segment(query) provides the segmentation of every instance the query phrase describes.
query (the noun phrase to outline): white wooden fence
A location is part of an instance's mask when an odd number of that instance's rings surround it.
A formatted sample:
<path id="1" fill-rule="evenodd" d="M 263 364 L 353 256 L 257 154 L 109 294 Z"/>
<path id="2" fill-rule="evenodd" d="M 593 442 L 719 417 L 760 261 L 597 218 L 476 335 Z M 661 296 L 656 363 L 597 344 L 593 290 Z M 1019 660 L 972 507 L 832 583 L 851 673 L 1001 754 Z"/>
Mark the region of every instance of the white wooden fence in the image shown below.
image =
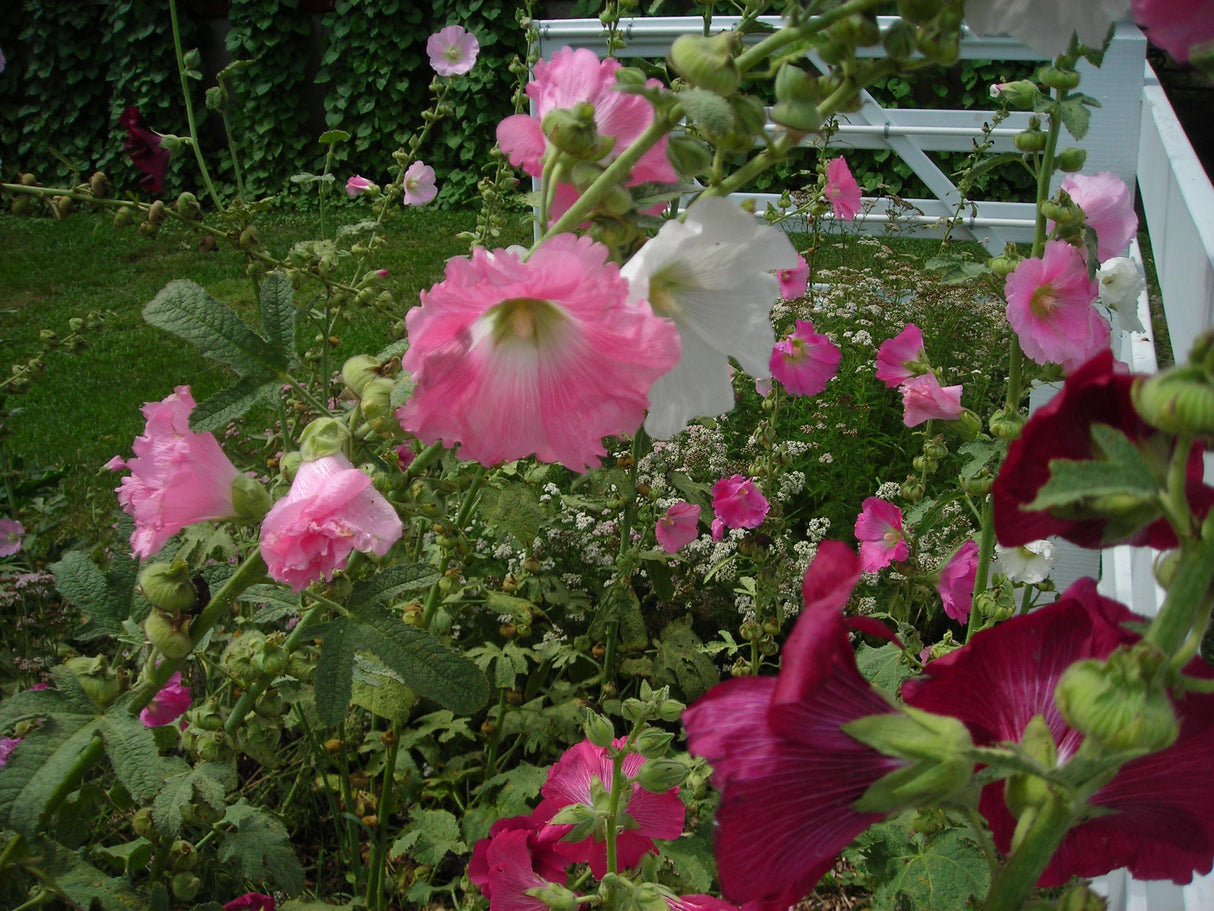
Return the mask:
<path id="1" fill-rule="evenodd" d="M 1214 190 L 1145 57 L 1145 41 L 1133 23 L 1121 23 L 1099 70 L 1081 63 L 1082 90 L 1100 102 L 1082 146 L 1088 150 L 1085 172 L 1112 171 L 1132 186 L 1137 180 L 1175 359 L 1182 363 L 1199 332 L 1214 325 Z M 831 142 L 832 150 L 888 148 L 906 161 L 933 194 L 933 198 L 908 200 L 917 211 L 908 218 L 889 208 L 884 199 L 866 199 L 857 227 L 869 233 L 883 233 L 894 220 L 931 234 L 940 233 L 961 202 L 958 190 L 926 153 L 938 151 L 968 151 L 981 136 L 990 111 L 884 109 L 866 94 L 860 112 L 840 118 L 840 129 Z M 1153 550 L 1123 546 L 1097 552 L 1072 549 L 1062 576 L 1099 574 L 1102 593 L 1132 606 L 1139 614 L 1155 615 L 1162 596 L 1152 573 Z M 1214 911 L 1214 876 L 1198 877 L 1184 888 L 1168 882 L 1141 882 L 1118 870 L 1094 884 L 1109 898 L 1109 911 Z M 1034 221 L 1033 204 L 969 200 L 956 235 L 978 241 L 995 254 L 1007 243 L 1031 241 Z M 620 57 L 663 58 L 677 35 L 703 29 L 699 18 L 623 19 L 620 27 L 628 44 Z M 562 46 L 586 47 L 603 54 L 605 32 L 598 20 L 546 20 L 538 23 L 541 56 L 547 57 Z M 1013 40 L 965 35 L 961 43 L 962 59 L 1020 61 L 1041 59 L 1039 54 Z M 1137 373 L 1156 370 L 1154 342 L 1148 329 L 1146 333 L 1115 332 L 1115 353 Z M 1013 136 L 1028 125 L 1028 114 L 1013 114 L 991 133 L 995 151 L 1011 150 Z M 1146 292 L 1139 299 L 1140 322 L 1151 325 Z M 748 194 L 761 212 L 777 196 Z M 714 17 L 714 31 L 734 27 L 737 18 Z M 1214 456 L 1207 456 L 1206 479 L 1214 478 Z M 1129 252 L 1142 264 L 1136 243 Z"/>

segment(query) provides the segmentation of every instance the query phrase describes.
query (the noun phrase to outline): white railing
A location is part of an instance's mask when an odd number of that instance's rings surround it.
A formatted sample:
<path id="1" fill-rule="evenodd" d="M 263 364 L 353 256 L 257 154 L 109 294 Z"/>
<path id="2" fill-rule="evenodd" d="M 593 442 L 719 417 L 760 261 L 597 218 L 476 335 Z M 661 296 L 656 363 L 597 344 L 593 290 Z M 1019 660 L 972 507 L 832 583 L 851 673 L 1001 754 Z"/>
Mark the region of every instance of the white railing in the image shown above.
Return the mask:
<path id="1" fill-rule="evenodd" d="M 1082 89 L 1101 103 L 1082 145 L 1088 150 L 1085 172 L 1111 171 L 1139 189 L 1175 359 L 1183 362 L 1197 334 L 1214 325 L 1214 190 L 1151 68 L 1145 64 L 1145 39 L 1131 23 L 1121 23 L 1099 70 L 1081 63 Z M 868 95 L 860 112 L 842 119 L 831 148 L 889 148 L 905 160 L 933 193 L 935 198 L 909 200 L 919 213 L 900 217 L 880 199 L 866 199 L 860 230 L 882 234 L 893 220 L 937 234 L 957 211 L 960 198 L 954 185 L 927 156 L 928 151 L 968 151 L 981 136 L 990 112 L 882 108 Z M 1101 592 L 1149 616 L 1156 614 L 1163 594 L 1152 574 L 1153 550 L 1123 546 L 1096 552 L 1071 548 L 1056 577 L 1099 574 Z M 1108 911 L 1211 911 L 1214 907 L 1214 876 L 1198 877 L 1188 886 L 1133 880 L 1123 869 L 1100 879 L 1095 886 L 1109 898 Z M 1031 241 L 1034 219 L 1033 204 L 967 200 L 961 235 L 981 242 L 992 252 L 1001 251 L 1005 243 Z M 694 18 L 625 19 L 620 25 L 627 44 L 620 57 L 664 58 L 675 36 L 702 28 L 702 20 Z M 598 20 L 547 20 L 538 23 L 541 56 L 549 56 L 561 46 L 586 47 L 603 54 L 605 32 Z M 1147 333 L 1115 332 L 1115 353 L 1136 372 L 1153 372 L 1157 367 L 1146 291 L 1139 300 L 1139 317 Z M 1038 60 L 1040 55 L 1014 40 L 964 35 L 961 56 L 973 60 Z M 1013 135 L 1027 126 L 1028 114 L 1013 114 L 991 133 L 995 151 L 1011 149 Z M 737 18 L 715 17 L 714 29 L 732 28 Z M 776 195 L 750 194 L 761 211 Z M 1214 477 L 1214 456 L 1207 456 L 1206 477 Z M 1130 255 L 1142 264 L 1136 243 Z"/>

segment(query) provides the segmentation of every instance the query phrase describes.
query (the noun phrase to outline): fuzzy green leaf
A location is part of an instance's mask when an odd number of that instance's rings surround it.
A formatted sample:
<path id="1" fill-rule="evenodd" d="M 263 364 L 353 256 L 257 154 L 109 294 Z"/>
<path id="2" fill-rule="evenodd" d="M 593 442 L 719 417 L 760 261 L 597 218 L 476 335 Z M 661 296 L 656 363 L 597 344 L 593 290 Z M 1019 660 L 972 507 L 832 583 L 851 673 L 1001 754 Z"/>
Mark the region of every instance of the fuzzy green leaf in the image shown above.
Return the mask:
<path id="1" fill-rule="evenodd" d="M 721 681 L 714 663 L 702 650 L 703 643 L 691 627 L 691 618 L 688 614 L 682 619 L 671 621 L 662 631 L 659 638 L 655 643 L 657 651 L 654 661 L 656 671 L 662 682 L 676 685 L 684 700 L 690 703 Z"/>
<path id="2" fill-rule="evenodd" d="M 232 421 L 240 417 L 262 400 L 270 399 L 277 391 L 280 384 L 276 378 L 266 379 L 264 375 L 243 377 L 231 386 L 198 403 L 190 417 L 190 428 L 197 433 L 213 432 L 222 428 Z"/>
<path id="3" fill-rule="evenodd" d="M 315 673 L 315 702 L 319 718 L 324 724 L 335 725 L 343 719 L 351 700 L 356 651 L 359 645 L 358 625 L 349 618 L 343 617 L 315 627 L 311 631 L 312 635 L 322 640 L 322 646 Z"/>
<path id="4" fill-rule="evenodd" d="M 225 808 L 225 794 L 237 784 L 235 771 L 223 763 L 214 762 L 203 764 L 167 779 L 152 804 L 153 821 L 158 833 L 164 837 L 174 838 L 180 830 L 187 808 L 196 803 L 204 804 L 217 815 L 222 814 Z"/>
<path id="5" fill-rule="evenodd" d="M 903 659 L 902 649 L 892 642 L 878 647 L 873 647 L 861 642 L 856 649 L 856 660 L 859 671 L 874 687 L 892 695 L 896 695 L 903 681 L 912 676 L 912 670 Z"/>
<path id="6" fill-rule="evenodd" d="M 352 609 L 359 604 L 385 604 L 401 593 L 420 591 L 429 587 L 439 580 L 439 575 L 436 569 L 428 564 L 405 564 L 392 566 L 368 578 L 361 580 L 354 584 L 348 602 Z"/>
<path id="7" fill-rule="evenodd" d="M 947 828 L 936 834 L 910 843 L 913 847 L 905 854 L 891 858 L 892 875 L 881 883 L 874 896 L 876 907 L 903 907 L 925 911 L 942 908 L 966 908 L 972 896 L 985 896 L 989 883 L 989 868 L 981 850 L 965 829 Z"/>
<path id="8" fill-rule="evenodd" d="M 293 302 L 293 289 L 290 280 L 285 271 L 275 270 L 267 274 L 261 286 L 259 300 L 262 326 L 271 348 L 284 364 L 289 365 L 295 361 L 296 325 L 297 310 Z"/>
<path id="9" fill-rule="evenodd" d="M 103 739 L 105 749 L 119 781 L 135 799 L 141 802 L 148 800 L 155 796 L 162 780 L 162 763 L 152 730 L 144 725 L 139 719 L 125 710 L 121 703 L 100 719 L 99 729 Z"/>
<path id="10" fill-rule="evenodd" d="M 17 749 L 13 752 L 0 777 L 0 826 L 6 826 L 27 835 L 33 834 L 42 827 L 43 818 L 61 783 L 67 779 L 76 760 L 95 735 L 100 719 L 95 716 L 62 713 L 46 719 L 44 723 L 25 737 Z"/>
<path id="11" fill-rule="evenodd" d="M 546 517 L 537 492 L 528 484 L 522 481 L 505 482 L 500 486 L 488 486 L 482 490 L 479 508 L 481 514 L 488 525 L 500 527 L 510 533 L 522 547 L 529 548 L 543 527 Z"/>
<path id="12" fill-rule="evenodd" d="M 219 861 L 229 866 L 231 872 L 241 879 L 256 882 L 271 881 L 284 891 L 290 893 L 300 892 L 304 884 L 303 870 L 292 846 L 285 826 L 266 809 L 252 806 L 242 801 L 229 807 L 223 821 L 227 825 L 235 825 L 235 831 L 227 833 L 217 853 Z"/>
<path id="13" fill-rule="evenodd" d="M 144 308 L 143 317 L 148 323 L 171 333 L 193 344 L 205 356 L 231 367 L 243 376 L 277 374 L 285 370 L 287 365 L 281 353 L 244 323 L 235 311 L 213 298 L 198 284 L 184 279 L 168 283 Z"/>
<path id="14" fill-rule="evenodd" d="M 1140 452 L 1124 433 L 1108 425 L 1095 423 L 1091 428 L 1092 436 L 1105 458 L 1081 461 L 1054 459 L 1049 462 L 1050 474 L 1048 482 L 1040 488 L 1035 500 L 1025 508 L 1033 510 L 1044 510 L 1074 504 L 1093 497 L 1110 496 L 1127 496 L 1148 502 L 1159 495 L 1159 484 Z"/>
<path id="15" fill-rule="evenodd" d="M 39 849 L 43 859 L 38 866 L 47 873 L 62 892 L 77 908 L 105 911 L 147 911 L 149 906 L 145 898 L 137 893 L 123 877 L 110 877 L 85 860 L 81 855 L 47 839 L 39 839 L 34 843 Z"/>
<path id="16" fill-rule="evenodd" d="M 415 810 L 405 833 L 394 841 L 390 854 L 395 857 L 409 852 L 416 861 L 433 866 L 438 865 L 448 853 L 460 854 L 468 852 L 468 846 L 460 837 L 459 822 L 453 814 L 444 810 Z"/>
<path id="17" fill-rule="evenodd" d="M 51 565 L 50 569 L 55 578 L 56 588 L 63 597 L 75 603 L 88 618 L 88 622 L 76 633 L 75 638 L 83 640 L 118 636 L 122 631 L 122 624 L 130 614 L 133 588 L 128 584 L 124 590 L 111 585 L 111 579 L 82 552 L 70 550 L 61 560 Z M 120 558 L 130 562 L 129 558 Z"/>

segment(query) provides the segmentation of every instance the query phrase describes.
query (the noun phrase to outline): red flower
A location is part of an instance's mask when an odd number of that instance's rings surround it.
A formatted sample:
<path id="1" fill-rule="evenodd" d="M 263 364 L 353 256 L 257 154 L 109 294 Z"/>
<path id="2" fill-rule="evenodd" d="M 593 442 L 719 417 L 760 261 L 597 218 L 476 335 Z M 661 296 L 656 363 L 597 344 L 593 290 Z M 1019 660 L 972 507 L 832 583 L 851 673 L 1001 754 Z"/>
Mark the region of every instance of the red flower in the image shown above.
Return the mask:
<path id="1" fill-rule="evenodd" d="M 500 819 L 491 826 L 488 837 L 481 839 L 475 844 L 468 868 L 469 879 L 480 887 L 482 894 L 490 900 L 491 908 L 496 907 L 492 888 L 505 882 L 509 893 L 511 883 L 527 881 L 526 889 L 539 884 L 529 881 L 535 878 L 545 883 L 552 882 L 564 883 L 567 863 L 548 845 L 539 842 L 538 833 L 544 824 L 542 819 L 532 815 Z M 522 838 L 513 834 L 521 831 L 526 835 Z M 507 896 L 499 896 L 498 901 L 502 901 Z M 508 870 L 514 872 L 506 876 Z"/>
<path id="2" fill-rule="evenodd" d="M 247 893 L 223 905 L 225 911 L 275 911 L 276 905 L 274 898 L 268 895 L 257 893 Z"/>
<path id="3" fill-rule="evenodd" d="M 736 678 L 714 688 L 682 715 L 690 750 L 713 764 L 713 781 L 723 795 L 716 816 L 716 854 L 723 891 L 732 902 L 759 902 L 759 907 L 782 911 L 808 893 L 834 862 L 836 855 L 861 832 L 884 817 L 883 813 L 861 812 L 852 807 L 873 783 L 906 764 L 853 739 L 841 730 L 844 724 L 866 716 L 897 712 L 860 674 L 849 640 L 849 623 L 874 633 L 880 624 L 844 618 L 842 610 L 860 575 L 860 559 L 844 543 L 825 541 L 806 574 L 803 586 L 804 609 L 785 647 L 779 677 Z"/>
<path id="4" fill-rule="evenodd" d="M 1123 543 L 1163 548 L 1178 546 L 1173 528 L 1159 514 L 1136 514 L 1116 521 L 1094 509 L 1084 515 L 1028 509 L 1050 477 L 1050 460 L 1088 461 L 1097 458 L 1091 431 L 1094 424 L 1106 424 L 1121 432 L 1142 449 L 1172 448 L 1167 436 L 1146 424 L 1138 415 L 1130 398 L 1135 376 L 1115 371 L 1115 360 L 1107 349 L 1086 362 L 1068 377 L 1060 393 L 1031 417 L 1013 444 L 992 489 L 996 536 L 1002 546 L 1016 546 L 1057 535 L 1083 547 L 1096 548 Z M 1214 490 L 1202 482 L 1201 446 L 1194 446 L 1189 465 L 1188 500 L 1197 519 L 1203 519 L 1214 502 Z"/>
<path id="5" fill-rule="evenodd" d="M 902 696 L 911 707 L 953 715 L 966 724 L 977 746 L 1020 740 L 1031 718 L 1042 715 L 1056 743 L 1059 766 L 1076 753 L 1084 736 L 1067 725 L 1054 702 L 1054 691 L 1065 670 L 1077 660 L 1107 658 L 1117 647 L 1136 643 L 1142 638 L 1124 625 L 1140 618 L 1120 603 L 1097 595 L 1095 581 L 1083 578 L 1070 587 L 1060 600 L 975 635 L 966 647 L 928 663 L 922 677 L 903 684 Z M 1065 883 L 1071 876 L 1092 877 L 1126 865 L 1136 878 L 1189 882 L 1194 872 L 1209 872 L 1214 859 L 1214 695 L 1191 693 L 1174 702 L 1181 732 L 1171 747 L 1126 763 L 1114 779 L 1092 795 L 1093 816 L 1070 831 L 1038 883 L 1042 887 Z M 980 804 L 1001 850 L 1009 850 L 1016 822 L 1005 805 L 1002 781 L 986 787 Z M 1186 670 L 1191 676 L 1214 676 L 1198 658 Z"/>
<path id="6" fill-rule="evenodd" d="M 161 191 L 171 154 L 168 150 L 163 147 L 161 135 L 148 129 L 144 123 L 136 106 L 127 108 L 120 117 L 119 124 L 126 128 L 128 134 L 124 144 L 124 149 L 130 156 L 133 162 L 145 175 L 140 181 L 145 190 L 155 195 Z"/>

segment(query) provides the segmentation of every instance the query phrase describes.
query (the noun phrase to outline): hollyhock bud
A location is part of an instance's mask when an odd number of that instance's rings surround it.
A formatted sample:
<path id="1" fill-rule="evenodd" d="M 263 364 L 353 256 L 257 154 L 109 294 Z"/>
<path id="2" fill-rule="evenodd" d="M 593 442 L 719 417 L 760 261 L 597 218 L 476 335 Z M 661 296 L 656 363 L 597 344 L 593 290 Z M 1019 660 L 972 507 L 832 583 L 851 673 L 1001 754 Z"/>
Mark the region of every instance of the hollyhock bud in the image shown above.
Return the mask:
<path id="1" fill-rule="evenodd" d="M 1187 433 L 1214 441 L 1214 379 L 1201 365 L 1189 364 L 1171 368 L 1153 376 L 1138 379 L 1132 388 L 1132 399 L 1140 417 L 1150 425 L 1168 433 L 1176 434 Z"/>
<path id="2" fill-rule="evenodd" d="M 176 560 L 171 564 L 159 563 L 151 563 L 142 568 L 139 575 L 139 586 L 145 598 L 155 606 L 170 613 L 177 614 L 191 610 L 197 602 L 197 593 L 191 580 L 189 567 L 184 561 Z"/>
<path id="3" fill-rule="evenodd" d="M 1078 73 L 1070 69 L 1064 69 L 1051 65 L 1040 67 L 1037 73 L 1038 80 L 1049 88 L 1068 90 L 1074 89 L 1079 85 L 1080 77 Z"/>
<path id="4" fill-rule="evenodd" d="M 640 768 L 637 774 L 637 780 L 643 789 L 654 794 L 663 794 L 683 783 L 687 775 L 687 767 L 683 762 L 673 759 L 653 759 L 645 762 Z"/>
<path id="5" fill-rule="evenodd" d="M 646 727 L 635 739 L 634 748 L 637 753 L 651 760 L 664 756 L 673 740 L 674 735 L 670 732 Z"/>
<path id="6" fill-rule="evenodd" d="M 306 427 L 301 435 L 300 452 L 302 459 L 306 462 L 337 454 L 343 450 L 350 440 L 348 428 L 339 420 L 329 417 L 323 417 L 313 421 Z"/>
<path id="7" fill-rule="evenodd" d="M 790 129 L 807 133 L 818 129 L 824 119 L 817 106 L 821 95 L 817 76 L 789 63 L 784 63 L 776 75 L 775 88 L 777 101 L 771 112 L 772 120 Z"/>
<path id="8" fill-rule="evenodd" d="M 366 354 L 360 354 L 347 359 L 343 365 L 341 371 L 343 381 L 354 394 L 361 396 L 364 388 L 371 380 L 379 376 L 379 370 L 382 364 L 377 358 Z"/>
<path id="9" fill-rule="evenodd" d="M 712 164 L 712 151 L 703 141 L 686 135 L 672 135 L 668 138 L 667 153 L 668 160 L 678 174 L 684 177 L 693 177 L 704 173 Z"/>
<path id="10" fill-rule="evenodd" d="M 1166 749 L 1177 739 L 1179 728 L 1172 702 L 1166 691 L 1152 682 L 1160 657 L 1139 648 L 1121 647 L 1104 660 L 1088 659 L 1073 664 L 1063 673 L 1055 691 L 1055 701 L 1062 716 L 1068 725 L 1092 738 L 1107 750 L 1153 752 Z"/>
<path id="11" fill-rule="evenodd" d="M 910 806 L 946 802 L 969 783 L 973 772 L 972 739 L 963 722 L 955 718 L 904 707 L 902 712 L 866 716 L 843 724 L 840 729 L 849 736 L 887 756 L 905 760 L 910 764 L 878 778 L 852 806 L 860 812 L 887 813 Z"/>
<path id="12" fill-rule="evenodd" d="M 1018 81 L 995 84 L 990 87 L 990 96 L 1004 101 L 1009 107 L 1022 111 L 1033 110 L 1041 96 L 1040 90 L 1035 82 L 1028 80 L 1018 80 Z"/>
<path id="13" fill-rule="evenodd" d="M 555 148 L 575 159 L 594 161 L 603 158 L 611 149 L 614 142 L 608 137 L 600 137 L 596 131 L 594 106 L 587 102 L 579 102 L 569 108 L 556 108 L 546 114 L 540 124 L 544 135 Z"/>
<path id="14" fill-rule="evenodd" d="M 100 171 L 96 171 L 91 177 L 88 184 L 90 194 L 95 198 L 107 197 L 113 187 L 107 175 Z"/>
<path id="15" fill-rule="evenodd" d="M 733 31 L 725 31 L 709 37 L 692 34 L 681 34 L 672 44 L 668 59 L 671 66 L 683 76 L 690 85 L 724 96 L 731 94 L 737 89 L 741 79 L 734 57 L 741 45 L 741 35 Z"/>
<path id="16" fill-rule="evenodd" d="M 272 501 L 265 487 L 249 476 L 240 473 L 232 479 L 232 500 L 234 512 L 238 518 L 251 522 L 260 522 L 271 508 Z"/>
<path id="17" fill-rule="evenodd" d="M 197 221 L 201 215 L 201 207 L 197 198 L 193 193 L 187 192 L 183 192 L 179 196 L 176 202 L 175 207 L 178 214 L 186 221 Z"/>
<path id="18" fill-rule="evenodd" d="M 597 747 L 605 748 L 610 746 L 616 737 L 611 720 L 595 712 L 590 712 L 583 724 L 583 730 L 587 739 Z"/>
<path id="19" fill-rule="evenodd" d="M 1087 150 L 1076 147 L 1069 147 L 1060 151 L 1056 158 L 1058 169 L 1064 172 L 1071 173 L 1080 171 L 1086 162 Z"/>
<path id="20" fill-rule="evenodd" d="M 144 621 L 143 627 L 150 643 L 167 658 L 176 660 L 186 657 L 193 649 L 194 643 L 189 634 L 189 628 L 192 618 L 187 616 L 168 615 L 158 608 L 153 608 Z"/>
<path id="21" fill-rule="evenodd" d="M 108 659 L 103 654 L 95 657 L 78 656 L 65 662 L 65 666 L 72 672 L 84 693 L 102 710 L 106 709 L 125 688 L 125 677 L 110 667 Z"/>
<path id="22" fill-rule="evenodd" d="M 1046 133 L 1039 128 L 1035 129 L 1030 128 L 1015 135 L 1012 139 L 1017 150 L 1027 153 L 1033 153 L 1043 151 L 1046 145 L 1047 139 Z"/>

